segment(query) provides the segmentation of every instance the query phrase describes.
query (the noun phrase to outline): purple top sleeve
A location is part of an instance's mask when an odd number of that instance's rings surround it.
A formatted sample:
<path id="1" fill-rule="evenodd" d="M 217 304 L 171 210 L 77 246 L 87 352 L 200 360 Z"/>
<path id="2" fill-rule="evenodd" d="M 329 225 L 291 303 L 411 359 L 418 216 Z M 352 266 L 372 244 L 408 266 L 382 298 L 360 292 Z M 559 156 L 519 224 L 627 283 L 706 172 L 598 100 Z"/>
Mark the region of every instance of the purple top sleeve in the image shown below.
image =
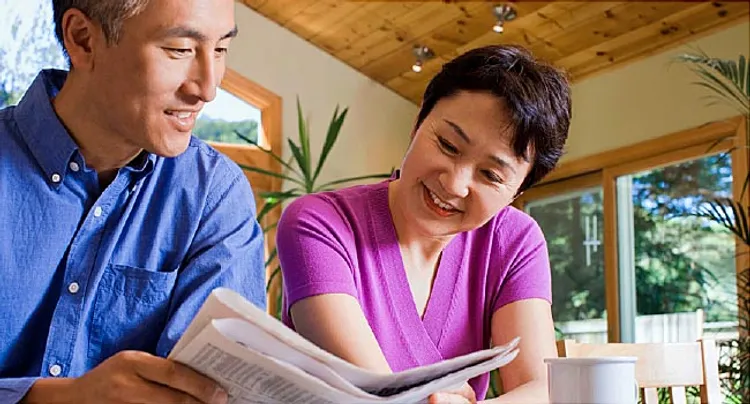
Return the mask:
<path id="1" fill-rule="evenodd" d="M 351 250 L 349 246 L 353 244 L 352 233 L 333 204 L 321 195 L 309 195 L 293 201 L 284 211 L 277 227 L 277 248 L 285 253 L 279 255 L 280 265 L 285 269 L 282 273 L 285 300 L 283 304 L 283 321 L 290 326 L 289 310 L 293 304 L 304 298 L 326 293 L 343 293 L 358 298 L 357 292 L 352 271 L 353 265 L 349 254 Z"/>
<path id="2" fill-rule="evenodd" d="M 510 303 L 525 299 L 538 298 L 551 302 L 551 274 L 547 246 L 541 229 L 533 219 L 524 213 L 514 209 L 510 213 L 512 217 L 498 224 L 496 240 L 498 244 L 493 250 L 494 255 L 492 261 L 496 265 L 509 265 L 502 282 L 498 284 L 495 293 L 496 297 L 493 307 L 493 312 Z"/>

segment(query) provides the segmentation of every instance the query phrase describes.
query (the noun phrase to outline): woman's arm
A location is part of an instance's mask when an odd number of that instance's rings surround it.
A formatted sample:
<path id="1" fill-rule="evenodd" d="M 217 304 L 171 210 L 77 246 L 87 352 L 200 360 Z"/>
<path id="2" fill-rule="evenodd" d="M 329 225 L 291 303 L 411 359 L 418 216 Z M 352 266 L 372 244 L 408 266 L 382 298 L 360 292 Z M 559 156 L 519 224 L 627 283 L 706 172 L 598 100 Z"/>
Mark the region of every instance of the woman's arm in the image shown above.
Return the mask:
<path id="1" fill-rule="evenodd" d="M 513 361 L 499 370 L 505 394 L 484 402 L 493 404 L 510 403 L 548 403 L 547 371 L 543 358 L 557 357 L 554 328 L 551 312 L 550 303 L 542 299 L 525 299 L 510 303 L 496 310 L 492 317 L 491 329 L 493 345 L 505 344 L 517 336 L 521 337 L 519 354 Z"/>
<path id="2" fill-rule="evenodd" d="M 296 331 L 301 335 L 323 349 L 339 357 L 360 367 L 377 372 L 386 373 L 392 373 L 386 360 L 357 300 L 352 296 L 344 294 L 324 294 L 306 298 L 299 301 L 291 307 L 291 315 Z"/>

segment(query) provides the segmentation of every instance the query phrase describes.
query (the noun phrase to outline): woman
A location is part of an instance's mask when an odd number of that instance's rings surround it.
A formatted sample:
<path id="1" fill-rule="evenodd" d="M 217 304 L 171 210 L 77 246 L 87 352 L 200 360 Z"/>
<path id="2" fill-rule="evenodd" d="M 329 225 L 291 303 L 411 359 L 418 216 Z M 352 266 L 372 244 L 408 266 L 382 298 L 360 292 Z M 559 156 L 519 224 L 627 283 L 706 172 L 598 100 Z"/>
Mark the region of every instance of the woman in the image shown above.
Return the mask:
<path id="1" fill-rule="evenodd" d="M 547 400 L 545 357 L 556 357 L 550 305 L 551 299 L 550 271 L 546 246 L 541 230 L 531 217 L 508 205 L 522 192 L 543 178 L 557 164 L 567 137 L 571 111 L 568 82 L 563 74 L 517 47 L 491 46 L 469 51 L 446 64 L 427 86 L 409 147 L 399 171 L 389 180 L 379 183 L 301 197 L 285 209 L 278 227 L 277 245 L 284 279 L 284 322 L 317 345 L 361 367 L 384 372 L 399 371 L 476 351 L 521 337 L 520 352 L 515 360 L 499 370 L 505 394 L 492 402 L 542 402 Z M 488 387 L 488 374 L 474 379 L 463 390 L 431 397 L 434 402 L 462 397 L 467 401 L 484 398 Z"/>

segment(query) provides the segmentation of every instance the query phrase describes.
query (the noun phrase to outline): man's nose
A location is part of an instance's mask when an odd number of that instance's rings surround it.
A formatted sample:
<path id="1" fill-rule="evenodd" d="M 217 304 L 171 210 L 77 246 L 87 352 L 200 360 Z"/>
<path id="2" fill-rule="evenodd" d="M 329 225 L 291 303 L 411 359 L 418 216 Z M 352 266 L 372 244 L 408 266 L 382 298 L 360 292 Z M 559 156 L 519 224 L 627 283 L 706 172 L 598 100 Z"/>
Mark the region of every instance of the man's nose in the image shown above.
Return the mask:
<path id="1" fill-rule="evenodd" d="M 216 96 L 216 89 L 219 79 L 217 73 L 219 69 L 218 63 L 221 63 L 211 56 L 196 58 L 188 85 L 187 92 L 191 95 L 199 98 L 204 102 L 211 102 Z"/>

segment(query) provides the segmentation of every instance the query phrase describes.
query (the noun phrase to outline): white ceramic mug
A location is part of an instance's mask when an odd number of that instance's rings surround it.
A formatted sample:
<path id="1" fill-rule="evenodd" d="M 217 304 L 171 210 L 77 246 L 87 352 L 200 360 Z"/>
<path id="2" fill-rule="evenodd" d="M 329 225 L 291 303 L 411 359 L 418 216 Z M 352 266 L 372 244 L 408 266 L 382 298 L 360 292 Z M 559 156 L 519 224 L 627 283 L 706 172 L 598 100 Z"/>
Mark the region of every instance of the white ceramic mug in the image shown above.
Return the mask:
<path id="1" fill-rule="evenodd" d="M 638 387 L 635 377 L 635 365 L 637 358 L 633 357 L 588 357 L 586 358 L 550 358 L 544 359 L 548 369 L 548 385 L 551 404 L 636 404 L 638 396 Z"/>

